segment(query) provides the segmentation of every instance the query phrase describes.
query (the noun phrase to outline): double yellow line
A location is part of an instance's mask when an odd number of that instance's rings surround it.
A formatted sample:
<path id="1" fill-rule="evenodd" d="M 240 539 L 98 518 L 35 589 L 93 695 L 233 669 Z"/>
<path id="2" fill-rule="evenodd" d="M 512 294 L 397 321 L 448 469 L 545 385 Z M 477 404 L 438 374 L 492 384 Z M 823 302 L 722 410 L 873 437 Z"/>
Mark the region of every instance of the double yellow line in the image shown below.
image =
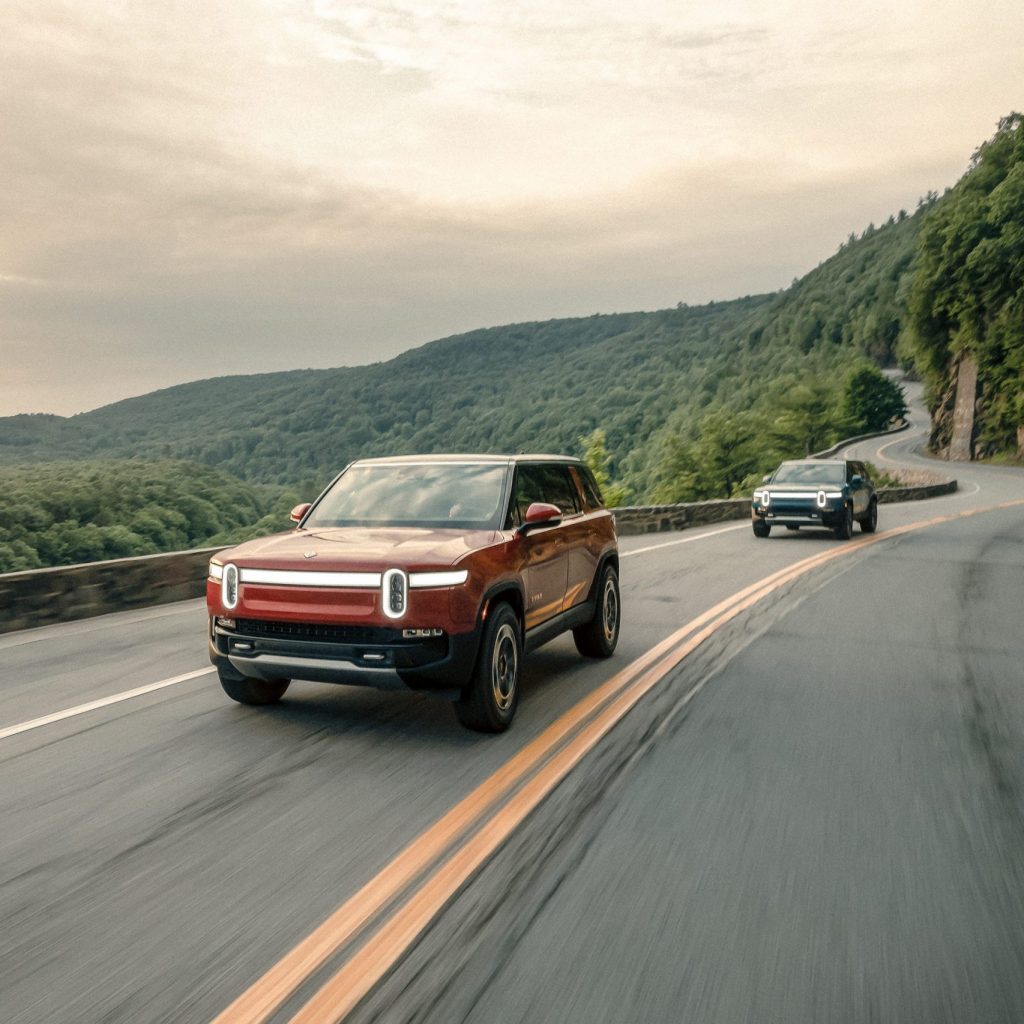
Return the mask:
<path id="1" fill-rule="evenodd" d="M 596 745 L 667 674 L 712 635 L 737 616 L 792 581 L 832 561 L 900 535 L 986 511 L 1024 505 L 1024 501 L 1016 501 L 914 523 L 827 550 L 782 569 L 730 596 L 672 634 L 571 708 L 418 837 L 217 1017 L 212 1024 L 261 1024 L 336 954 L 359 938 L 363 940 L 291 1019 L 291 1024 L 335 1024 L 343 1020 L 400 959 L 454 895 L 486 863 L 530 813 Z M 700 679 L 682 699 L 690 701 L 705 684 Z"/>

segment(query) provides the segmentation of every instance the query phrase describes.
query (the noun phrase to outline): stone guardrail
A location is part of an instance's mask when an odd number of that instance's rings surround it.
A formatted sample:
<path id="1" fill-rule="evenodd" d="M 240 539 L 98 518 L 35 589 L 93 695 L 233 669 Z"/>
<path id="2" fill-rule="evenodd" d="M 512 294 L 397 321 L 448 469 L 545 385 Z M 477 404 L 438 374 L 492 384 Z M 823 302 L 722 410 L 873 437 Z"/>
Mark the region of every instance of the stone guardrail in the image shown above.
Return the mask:
<path id="1" fill-rule="evenodd" d="M 827 459 L 837 455 L 840 450 L 848 446 L 862 441 L 893 434 L 901 433 L 910 427 L 910 421 L 903 419 L 896 427 L 855 436 L 838 441 L 828 449 L 813 453 L 808 457 L 819 459 Z"/>
<path id="2" fill-rule="evenodd" d="M 206 566 L 210 557 L 222 548 L 216 547 L 60 567 L 0 574 L 0 633 L 200 597 L 205 591 Z M 750 499 L 730 499 L 668 505 L 615 508 L 618 535 L 627 536 L 677 530 L 724 521 L 746 519 L 750 514 Z M 880 504 L 916 500 L 952 493 L 957 489 L 955 480 L 878 490 Z"/>
<path id="3" fill-rule="evenodd" d="M 209 557 L 221 548 L 207 548 L 11 573 L 0 575 L 0 633 L 90 617 L 110 612 L 146 607 L 197 597 L 203 595 Z"/>

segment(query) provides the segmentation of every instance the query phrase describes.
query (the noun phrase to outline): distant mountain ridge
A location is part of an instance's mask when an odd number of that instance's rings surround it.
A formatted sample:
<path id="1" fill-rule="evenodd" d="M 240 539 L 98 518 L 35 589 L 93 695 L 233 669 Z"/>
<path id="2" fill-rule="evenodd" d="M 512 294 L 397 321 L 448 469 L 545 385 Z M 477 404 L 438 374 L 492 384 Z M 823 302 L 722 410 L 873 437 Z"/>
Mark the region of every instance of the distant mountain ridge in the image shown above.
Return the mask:
<path id="1" fill-rule="evenodd" d="M 702 416 L 712 409 L 746 410 L 811 373 L 835 377 L 860 361 L 892 362 L 901 338 L 904 278 L 911 264 L 922 210 L 850 239 L 836 254 L 783 292 L 658 311 L 609 314 L 494 327 L 431 342 L 382 363 L 352 368 L 293 371 L 217 378 L 178 385 L 66 418 L 39 414 L 0 418 L 0 460 L 6 463 L 85 458 L 171 458 L 195 460 L 249 480 L 314 489 L 354 457 L 451 450 L 500 451 L 537 450 L 579 452 L 579 438 L 600 426 L 606 431 L 613 470 L 642 494 L 653 478 L 658 448 L 665 437 L 693 435 Z"/>

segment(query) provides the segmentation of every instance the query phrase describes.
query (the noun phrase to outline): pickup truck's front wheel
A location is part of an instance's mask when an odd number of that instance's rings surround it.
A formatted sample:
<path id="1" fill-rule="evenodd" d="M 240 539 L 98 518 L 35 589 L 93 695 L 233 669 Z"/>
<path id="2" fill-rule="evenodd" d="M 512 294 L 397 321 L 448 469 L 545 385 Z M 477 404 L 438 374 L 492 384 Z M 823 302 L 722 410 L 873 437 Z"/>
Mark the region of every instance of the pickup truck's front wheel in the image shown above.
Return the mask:
<path id="1" fill-rule="evenodd" d="M 868 511 L 864 518 L 860 520 L 861 531 L 868 534 L 876 532 L 877 526 L 877 500 L 872 498 L 870 502 Z"/>
<path id="2" fill-rule="evenodd" d="M 852 537 L 854 519 L 851 506 L 846 504 L 839 513 L 836 524 L 833 529 L 834 536 L 838 539 L 843 540 L 848 540 Z"/>
<path id="3" fill-rule="evenodd" d="M 482 732 L 502 732 L 511 724 L 519 699 L 519 685 L 523 655 L 522 634 L 519 621 L 513 609 L 507 603 L 499 603 L 491 612 L 486 621 L 476 664 L 471 677 L 455 706 L 457 716 L 462 725 L 472 730 Z"/>
<path id="4" fill-rule="evenodd" d="M 266 705 L 278 702 L 282 698 L 290 683 L 290 679 L 261 680 L 244 677 L 236 679 L 218 671 L 220 682 L 225 693 L 234 701 L 248 705 Z"/>

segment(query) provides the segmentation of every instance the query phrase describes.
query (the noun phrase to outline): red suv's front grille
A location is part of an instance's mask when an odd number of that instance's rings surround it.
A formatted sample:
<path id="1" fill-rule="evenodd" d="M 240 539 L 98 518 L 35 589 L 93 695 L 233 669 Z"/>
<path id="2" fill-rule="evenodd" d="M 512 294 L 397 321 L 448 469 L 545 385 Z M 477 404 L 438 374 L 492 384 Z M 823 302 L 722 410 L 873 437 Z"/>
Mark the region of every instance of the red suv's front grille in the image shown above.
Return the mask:
<path id="1" fill-rule="evenodd" d="M 350 625 L 237 619 L 234 634 L 261 639 L 276 639 L 312 642 L 351 644 L 386 644 L 403 643 L 401 630 L 391 628 Z"/>

